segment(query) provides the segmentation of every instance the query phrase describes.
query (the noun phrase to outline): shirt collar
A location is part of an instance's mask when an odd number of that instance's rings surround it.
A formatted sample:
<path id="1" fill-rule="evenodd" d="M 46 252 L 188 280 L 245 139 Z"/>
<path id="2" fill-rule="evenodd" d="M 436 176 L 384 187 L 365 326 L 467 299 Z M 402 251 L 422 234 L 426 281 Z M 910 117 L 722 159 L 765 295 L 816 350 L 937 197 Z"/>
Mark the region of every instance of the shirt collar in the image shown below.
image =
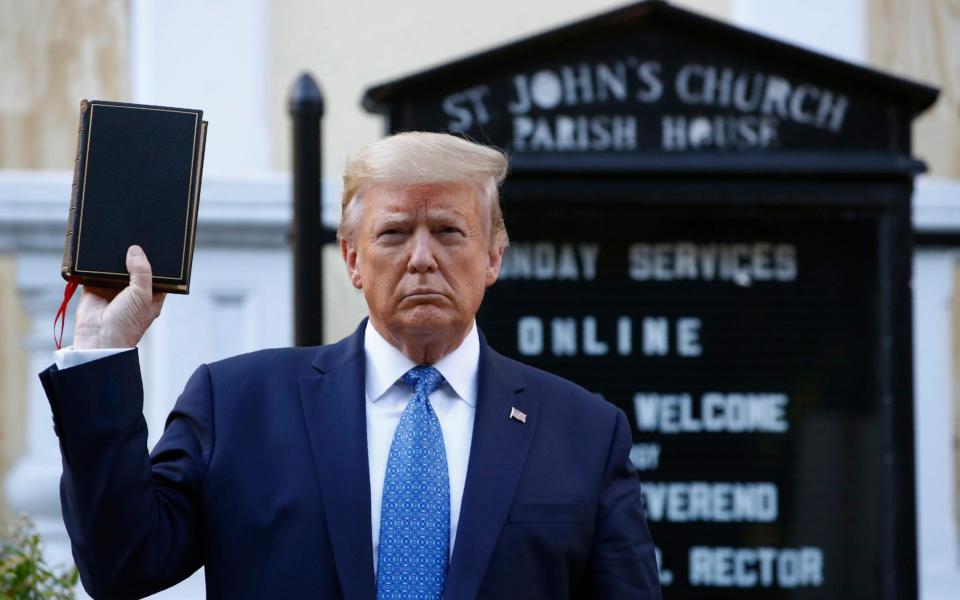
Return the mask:
<path id="1" fill-rule="evenodd" d="M 374 402 L 378 400 L 409 370 L 417 365 L 382 337 L 368 319 L 364 334 L 364 345 L 366 361 L 366 391 L 368 399 Z M 442 375 L 454 392 L 471 407 L 476 407 L 476 383 L 479 360 L 479 336 L 474 322 L 469 333 L 457 349 L 442 358 L 433 365 Z"/>

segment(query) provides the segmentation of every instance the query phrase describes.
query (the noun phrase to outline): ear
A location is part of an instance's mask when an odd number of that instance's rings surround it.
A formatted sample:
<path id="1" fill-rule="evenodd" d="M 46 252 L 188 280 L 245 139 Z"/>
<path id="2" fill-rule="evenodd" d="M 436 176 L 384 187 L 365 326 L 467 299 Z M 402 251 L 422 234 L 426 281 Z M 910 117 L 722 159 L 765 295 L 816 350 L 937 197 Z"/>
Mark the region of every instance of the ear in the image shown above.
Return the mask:
<path id="1" fill-rule="evenodd" d="M 485 285 L 488 287 L 495 283 L 501 269 L 503 255 L 505 248 L 504 244 L 497 243 L 492 245 L 488 251 L 488 263 L 485 275 Z"/>
<path id="2" fill-rule="evenodd" d="M 346 265 L 347 273 L 352 285 L 358 290 L 363 289 L 362 278 L 360 271 L 360 261 L 358 253 L 355 246 L 346 240 L 341 239 L 340 244 L 341 254 Z"/>

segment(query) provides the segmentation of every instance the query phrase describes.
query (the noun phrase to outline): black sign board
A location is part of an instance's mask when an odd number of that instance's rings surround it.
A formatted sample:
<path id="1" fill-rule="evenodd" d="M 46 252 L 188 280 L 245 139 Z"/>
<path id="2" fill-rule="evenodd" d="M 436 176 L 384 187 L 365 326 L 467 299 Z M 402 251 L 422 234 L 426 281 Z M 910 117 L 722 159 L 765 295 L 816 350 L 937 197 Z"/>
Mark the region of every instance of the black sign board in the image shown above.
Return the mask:
<path id="1" fill-rule="evenodd" d="M 510 241 L 500 279 L 489 291 L 477 319 L 491 344 L 501 352 L 574 380 L 623 409 L 634 426 L 633 462 L 639 470 L 666 598 L 913 598 L 917 597 L 913 471 L 909 208 L 913 177 L 923 166 L 910 156 L 910 121 L 937 97 L 932 89 L 776 42 L 659 2 L 644 2 L 371 89 L 363 99 L 367 108 L 389 115 L 388 131 L 447 130 L 502 147 L 510 153 L 512 172 L 502 192 Z"/>

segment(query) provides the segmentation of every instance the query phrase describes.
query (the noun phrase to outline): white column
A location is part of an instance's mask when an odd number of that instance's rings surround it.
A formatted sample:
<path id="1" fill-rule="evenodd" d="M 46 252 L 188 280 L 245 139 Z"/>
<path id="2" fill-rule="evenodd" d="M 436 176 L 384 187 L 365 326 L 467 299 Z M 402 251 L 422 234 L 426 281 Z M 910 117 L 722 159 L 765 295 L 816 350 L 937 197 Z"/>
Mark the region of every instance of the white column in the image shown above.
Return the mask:
<path id="1" fill-rule="evenodd" d="M 955 475 L 957 471 L 955 444 L 958 433 L 955 429 L 954 406 L 955 383 L 954 360 L 956 328 L 954 321 L 955 271 L 960 263 L 960 248 L 919 248 L 914 255 L 914 314 L 915 447 L 918 555 L 920 595 L 921 600 L 944 600 L 955 597 L 960 585 L 960 541 L 955 513 Z M 927 177 L 920 177 L 914 196 L 913 222 L 917 231 L 960 232 L 960 181 Z"/>
<path id="2" fill-rule="evenodd" d="M 799 46 L 858 64 L 866 64 L 866 41 L 867 19 L 865 0 L 808 0 L 792 2 L 764 0 L 731 0 L 731 21 L 736 25 Z"/>
<path id="3" fill-rule="evenodd" d="M 22 304 L 29 318 L 29 329 L 23 343 L 28 356 L 28 378 L 26 446 L 25 452 L 15 464 L 6 480 L 6 493 L 11 509 L 15 512 L 28 514 L 43 537 L 47 559 L 53 563 L 68 565 L 73 563 L 68 537 L 62 520 L 59 495 L 59 481 L 62 468 L 58 442 L 53 429 L 50 406 L 36 375 L 52 363 L 53 331 L 53 319 L 62 299 L 63 288 L 56 277 L 59 267 L 59 257 L 51 253 L 18 255 L 16 265 L 17 287 Z M 72 318 L 65 324 L 64 345 L 71 341 L 73 327 Z"/>
<path id="4" fill-rule="evenodd" d="M 921 599 L 947 598 L 960 582 L 960 558 L 954 508 L 953 490 L 955 473 L 954 450 L 953 379 L 952 350 L 954 326 L 952 317 L 953 279 L 958 256 L 953 250 L 929 250 L 918 252 L 914 259 L 915 282 L 914 330 L 915 340 L 915 438 L 917 495 L 918 559 L 920 570 Z"/>
<path id="5" fill-rule="evenodd" d="M 269 113 L 267 109 L 269 88 L 268 63 L 270 52 L 269 8 L 265 0 L 163 0 L 132 0 L 130 7 L 130 100 L 141 103 L 179 106 L 204 110 L 204 118 L 210 122 L 205 159 L 205 173 L 233 173 L 268 170 L 270 166 Z"/>

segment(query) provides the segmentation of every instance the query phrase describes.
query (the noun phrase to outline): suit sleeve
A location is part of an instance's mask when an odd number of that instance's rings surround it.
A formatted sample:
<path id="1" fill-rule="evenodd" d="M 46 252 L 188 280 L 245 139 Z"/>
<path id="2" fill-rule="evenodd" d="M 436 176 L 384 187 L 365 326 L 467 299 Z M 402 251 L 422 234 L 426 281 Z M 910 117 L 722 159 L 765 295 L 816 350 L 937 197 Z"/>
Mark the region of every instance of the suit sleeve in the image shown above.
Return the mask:
<path id="1" fill-rule="evenodd" d="M 39 375 L 50 402 L 62 454 L 61 505 L 83 587 L 95 598 L 140 598 L 180 582 L 202 565 L 200 489 L 213 449 L 213 417 L 210 375 L 205 364 L 192 375 L 169 417 L 163 435 L 151 458 L 147 451 L 147 427 L 142 414 L 143 390 L 136 349 L 63 370 L 52 367 Z"/>
<path id="2" fill-rule="evenodd" d="M 607 599 L 660 600 L 661 594 L 653 541 L 647 525 L 641 495 L 639 478 L 629 458 L 632 442 L 628 421 L 623 411 L 618 409 L 611 447 L 605 470 L 597 517 L 594 544 L 588 568 L 592 589 L 590 597 Z"/>

